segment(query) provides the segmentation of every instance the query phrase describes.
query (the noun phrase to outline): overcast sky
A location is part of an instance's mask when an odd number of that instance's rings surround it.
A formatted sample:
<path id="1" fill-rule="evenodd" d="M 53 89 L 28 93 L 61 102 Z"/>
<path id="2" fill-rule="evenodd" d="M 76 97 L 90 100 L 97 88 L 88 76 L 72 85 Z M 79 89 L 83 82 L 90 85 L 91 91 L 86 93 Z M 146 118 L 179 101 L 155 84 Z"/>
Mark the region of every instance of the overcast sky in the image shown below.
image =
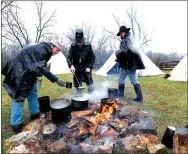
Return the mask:
<path id="1" fill-rule="evenodd" d="M 180 53 L 185 54 L 187 53 L 187 1 L 154 1 L 142 1 L 136 2 L 135 0 L 134 4 L 139 6 L 140 15 L 144 21 L 144 25 L 148 27 L 148 33 L 153 31 L 152 40 L 148 49 L 157 52 L 165 52 L 165 53 L 177 51 Z M 126 13 L 125 12 L 129 5 L 130 1 L 102 1 L 104 2 L 96 1 L 89 1 L 91 2 L 81 1 L 77 2 L 73 1 L 44 1 L 45 6 L 48 10 L 52 11 L 57 7 L 56 19 L 57 23 L 56 28 L 51 31 L 61 34 L 66 32 L 69 26 L 80 25 L 82 21 L 90 24 L 97 29 L 99 35 L 101 27 L 118 32 L 119 27 L 113 22 L 112 12 L 113 13 L 117 14 L 121 20 L 125 22 Z M 22 11 L 22 17 L 31 34 L 35 33 L 34 29 L 34 25 L 37 21 L 36 16 L 36 7 L 34 2 L 30 2 L 28 1 L 24 2 L 19 1 Z"/>

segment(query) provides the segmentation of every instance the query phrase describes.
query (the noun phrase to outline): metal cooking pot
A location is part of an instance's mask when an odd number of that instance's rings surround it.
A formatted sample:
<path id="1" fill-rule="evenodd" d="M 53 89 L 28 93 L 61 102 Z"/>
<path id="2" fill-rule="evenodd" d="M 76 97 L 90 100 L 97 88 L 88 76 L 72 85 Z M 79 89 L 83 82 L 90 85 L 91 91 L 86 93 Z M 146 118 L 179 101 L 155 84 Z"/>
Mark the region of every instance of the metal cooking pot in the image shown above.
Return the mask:
<path id="1" fill-rule="evenodd" d="M 82 97 L 78 96 L 74 96 L 71 100 L 72 108 L 75 110 L 84 110 L 88 109 L 88 105 L 89 101 L 88 99 L 83 99 Z"/>
<path id="2" fill-rule="evenodd" d="M 66 88 L 72 88 L 72 82 L 66 82 Z"/>
<path id="3" fill-rule="evenodd" d="M 68 99 L 60 98 L 62 99 L 58 99 L 52 102 L 50 105 L 51 110 L 52 114 L 52 120 L 54 123 L 67 122 L 71 119 L 71 104 L 69 100 Z"/>
<path id="4" fill-rule="evenodd" d="M 41 96 L 43 97 L 39 97 L 38 100 L 40 111 L 41 113 L 45 113 L 50 111 L 50 97 L 48 96 Z"/>
<path id="5" fill-rule="evenodd" d="M 108 97 L 111 98 L 116 98 L 118 95 L 118 89 L 114 88 L 108 88 Z"/>

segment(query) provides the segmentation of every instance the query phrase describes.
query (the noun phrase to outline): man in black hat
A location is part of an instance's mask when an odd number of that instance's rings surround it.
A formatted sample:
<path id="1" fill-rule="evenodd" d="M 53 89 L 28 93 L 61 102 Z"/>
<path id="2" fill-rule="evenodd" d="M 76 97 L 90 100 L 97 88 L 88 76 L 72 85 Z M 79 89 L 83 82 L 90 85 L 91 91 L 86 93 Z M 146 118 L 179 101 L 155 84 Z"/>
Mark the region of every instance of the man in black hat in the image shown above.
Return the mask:
<path id="1" fill-rule="evenodd" d="M 139 51 L 135 46 L 135 42 L 134 42 L 133 38 L 131 38 L 129 30 L 131 29 L 125 26 L 121 26 L 118 33 L 117 32 L 117 36 L 120 36 L 122 40 L 120 44 L 119 49 L 115 54 L 116 54 L 116 61 L 120 62 L 119 63 L 120 68 L 119 73 L 118 97 L 124 97 L 125 81 L 125 80 L 128 74 L 130 79 L 130 80 L 133 85 L 137 97 L 133 99 L 133 100 L 137 102 L 141 102 L 143 101 L 143 97 L 141 89 L 139 82 L 136 77 L 136 70 L 139 69 L 145 69 L 145 67 L 140 56 Z"/>
<path id="2" fill-rule="evenodd" d="M 75 73 L 73 80 L 75 88 L 78 88 L 80 83 L 80 87 L 82 85 L 82 81 L 86 83 L 88 88 L 88 92 L 90 92 L 94 91 L 93 81 L 92 76 L 92 68 L 95 61 L 95 56 L 90 43 L 84 41 L 83 29 L 77 29 L 75 35 L 75 42 L 71 44 L 71 45 L 68 57 L 67 58 L 67 62 L 69 66 L 71 72 Z M 75 74 L 78 80 L 78 82 L 75 77 L 75 76 Z"/>

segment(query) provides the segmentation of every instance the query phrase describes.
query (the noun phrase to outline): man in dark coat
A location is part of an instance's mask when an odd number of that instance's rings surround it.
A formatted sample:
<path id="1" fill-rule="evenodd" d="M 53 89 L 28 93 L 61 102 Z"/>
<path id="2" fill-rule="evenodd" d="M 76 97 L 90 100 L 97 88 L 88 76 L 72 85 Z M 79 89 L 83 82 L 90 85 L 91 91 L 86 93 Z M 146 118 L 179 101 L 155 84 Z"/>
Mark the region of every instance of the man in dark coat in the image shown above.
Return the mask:
<path id="1" fill-rule="evenodd" d="M 6 66 L 2 69 L 2 73 L 5 77 L 4 82 L 3 80 L 3 85 L 5 89 L 8 94 L 12 99 L 11 116 L 11 124 L 12 128 L 15 132 L 19 132 L 21 131 L 23 126 L 21 122 L 24 108 L 24 101 L 27 97 L 28 101 L 29 110 L 31 117 L 31 119 L 34 119 L 39 118 L 40 113 L 38 101 L 38 98 L 36 82 L 36 78 L 41 76 L 44 75 L 52 82 L 56 82 L 59 86 L 66 87 L 66 82 L 60 79 L 59 79 L 54 75 L 47 69 L 47 62 L 51 57 L 53 55 L 58 54 L 61 48 L 61 45 L 55 40 L 48 43 L 45 43 L 45 42 L 27 46 L 18 51 L 17 55 L 10 59 Z"/>
<path id="2" fill-rule="evenodd" d="M 78 81 L 76 79 L 74 75 L 73 79 L 74 83 L 74 87 L 77 88 L 82 85 L 82 81 L 86 83 L 88 88 L 88 92 L 90 92 L 94 91 L 93 81 L 92 76 L 92 68 L 95 61 L 95 56 L 90 43 L 84 41 L 83 29 L 77 29 L 75 35 L 75 42 L 71 44 L 71 45 L 68 57 L 67 58 L 67 62 L 69 66 L 71 72 L 75 73 L 76 77 L 77 77 Z"/>
<path id="3" fill-rule="evenodd" d="M 130 35 L 130 31 L 129 33 L 130 28 L 126 28 L 126 26 L 121 26 L 118 33 L 117 32 L 117 36 L 121 36 L 122 42 L 121 40 L 120 46 L 118 51 L 116 51 L 116 57 L 117 57 L 116 61 L 118 61 L 120 65 L 119 76 L 118 94 L 120 97 L 124 97 L 124 91 L 125 87 L 124 83 L 127 76 L 128 75 L 129 75 L 131 83 L 133 84 L 135 91 L 137 97 L 134 99 L 133 100 L 137 102 L 141 102 L 143 101 L 143 97 L 141 89 L 139 82 L 136 77 L 136 70 L 139 69 L 145 69 L 145 67 L 143 63 L 138 49 L 136 48 L 135 43 L 133 39 Z"/>

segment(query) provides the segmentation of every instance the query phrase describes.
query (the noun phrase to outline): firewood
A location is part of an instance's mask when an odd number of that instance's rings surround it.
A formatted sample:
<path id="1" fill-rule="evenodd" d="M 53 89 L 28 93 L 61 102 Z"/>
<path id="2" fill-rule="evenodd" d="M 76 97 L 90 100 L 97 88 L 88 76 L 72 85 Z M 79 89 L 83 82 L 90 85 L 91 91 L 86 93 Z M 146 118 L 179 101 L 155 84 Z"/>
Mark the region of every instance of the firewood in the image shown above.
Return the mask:
<path id="1" fill-rule="evenodd" d="M 92 110 L 86 110 L 84 111 L 76 111 L 71 113 L 72 117 L 83 116 L 89 115 L 95 112 Z"/>

